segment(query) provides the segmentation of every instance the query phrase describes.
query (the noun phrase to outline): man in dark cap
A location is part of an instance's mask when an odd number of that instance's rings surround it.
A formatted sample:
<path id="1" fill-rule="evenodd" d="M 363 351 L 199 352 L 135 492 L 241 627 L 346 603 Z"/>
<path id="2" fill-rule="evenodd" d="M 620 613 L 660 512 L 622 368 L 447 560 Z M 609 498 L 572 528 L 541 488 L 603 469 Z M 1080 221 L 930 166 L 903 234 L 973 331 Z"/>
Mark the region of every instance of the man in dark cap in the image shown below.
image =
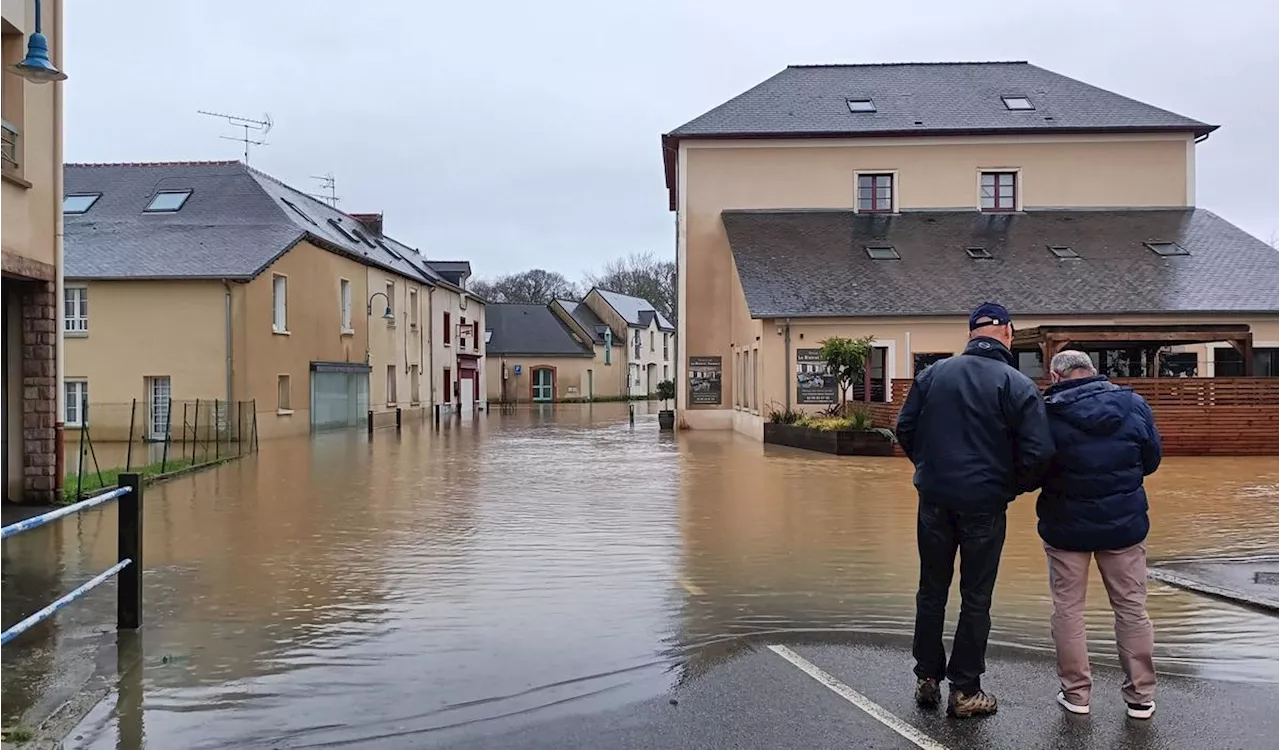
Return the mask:
<path id="1" fill-rule="evenodd" d="M 917 679 L 916 700 L 922 707 L 936 707 L 940 700 L 940 682 L 945 676 L 950 682 L 947 715 L 960 718 L 990 714 L 997 710 L 996 697 L 981 688 L 990 623 L 990 606 L 1004 540 L 1006 507 L 1017 495 L 1039 488 L 1054 451 L 1043 401 L 1035 383 L 1016 369 L 1016 360 L 1010 349 L 1014 329 L 1007 309 L 991 301 L 978 306 L 969 317 L 969 341 L 962 355 L 940 361 L 919 373 L 897 421 L 897 435 L 903 449 L 915 466 L 914 482 L 919 494 L 917 537 L 921 568 L 917 595 L 913 651 Z M 959 550 L 961 607 L 951 655 L 948 663 L 942 639 L 948 593 Z"/>

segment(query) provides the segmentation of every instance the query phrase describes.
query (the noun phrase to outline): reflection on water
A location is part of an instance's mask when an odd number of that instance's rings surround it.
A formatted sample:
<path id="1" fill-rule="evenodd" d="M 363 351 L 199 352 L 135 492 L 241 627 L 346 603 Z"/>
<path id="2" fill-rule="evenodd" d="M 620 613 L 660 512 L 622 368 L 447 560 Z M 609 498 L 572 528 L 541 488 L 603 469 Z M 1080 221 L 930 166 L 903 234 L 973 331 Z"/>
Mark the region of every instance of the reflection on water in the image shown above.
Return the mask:
<path id="1" fill-rule="evenodd" d="M 771 448 L 723 432 L 658 436 L 655 416 L 642 406 L 633 430 L 622 405 L 596 405 L 483 416 L 474 422 L 378 432 L 370 442 L 360 432 L 262 444 L 260 455 L 150 489 L 146 503 L 147 623 L 141 637 L 143 668 L 129 673 L 116 702 L 107 701 L 83 722 L 73 747 L 141 747 L 143 732 L 153 748 L 300 746 L 398 736 L 410 745 L 478 721 L 522 721 L 645 697 L 696 674 L 741 646 L 741 636 L 796 638 L 805 633 L 910 632 L 916 574 L 913 494 L 906 460 L 837 458 Z M 1277 466 L 1269 459 L 1170 460 L 1152 482 L 1152 558 L 1198 553 L 1276 552 Z M 1166 671 L 1242 680 L 1276 680 L 1275 618 L 1154 585 L 1150 605 L 1157 629 L 1159 667 Z M 112 562 L 115 515 L 108 509 L 6 542 L 3 597 L 5 626 Z M 7 717 L 34 706 L 111 631 L 113 592 L 107 590 L 5 648 L 3 686 Z M 993 640 L 1039 649 L 1049 648 L 1046 575 L 1030 497 L 1013 505 L 993 616 Z M 1114 661 L 1105 596 L 1099 583 L 1089 592 L 1091 645 L 1099 659 Z"/>

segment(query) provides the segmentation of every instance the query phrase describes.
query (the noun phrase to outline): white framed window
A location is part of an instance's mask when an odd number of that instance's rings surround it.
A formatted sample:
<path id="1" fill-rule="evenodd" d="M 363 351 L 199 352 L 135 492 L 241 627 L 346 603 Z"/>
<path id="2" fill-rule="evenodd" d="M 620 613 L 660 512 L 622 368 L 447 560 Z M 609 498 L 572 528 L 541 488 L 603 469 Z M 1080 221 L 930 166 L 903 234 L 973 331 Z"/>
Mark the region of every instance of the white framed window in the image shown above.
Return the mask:
<path id="1" fill-rule="evenodd" d="M 385 292 L 387 299 L 387 306 L 393 315 L 388 321 L 388 326 L 392 327 L 396 326 L 395 282 L 389 280 L 385 285 Z"/>
<path id="2" fill-rule="evenodd" d="M 1003 169 L 983 169 L 979 171 L 979 209 L 984 212 L 1010 212 L 1018 210 L 1020 189 L 1019 170 L 1008 168 Z"/>
<path id="3" fill-rule="evenodd" d="M 85 416 L 85 407 L 88 397 L 88 379 L 68 379 L 64 380 L 64 425 L 78 427 L 83 425 Z"/>
<path id="4" fill-rule="evenodd" d="M 290 375 L 286 374 L 278 374 L 277 409 L 277 414 L 288 414 L 292 413 L 291 400 L 291 380 Z"/>
<path id="5" fill-rule="evenodd" d="M 386 406 L 394 406 L 397 402 L 397 388 L 396 365 L 386 365 Z"/>
<path id="6" fill-rule="evenodd" d="M 351 282 L 347 279 L 340 279 L 340 301 L 341 333 L 353 333 L 352 322 L 352 301 Z"/>
<path id="7" fill-rule="evenodd" d="M 276 333 L 288 333 L 287 320 L 287 277 L 277 274 L 272 277 L 273 330 Z"/>
<path id="8" fill-rule="evenodd" d="M 856 173 L 855 207 L 858 213 L 893 213 L 897 211 L 898 202 L 897 195 L 898 190 L 897 171 L 886 170 L 886 171 L 869 171 Z"/>
<path id="9" fill-rule="evenodd" d="M 418 291 L 415 287 L 408 290 L 408 311 L 410 322 L 410 328 L 416 330 L 419 325 L 419 312 Z"/>
<path id="10" fill-rule="evenodd" d="M 148 440 L 163 440 L 170 434 L 170 409 L 172 401 L 171 380 L 169 376 L 151 376 L 146 378 L 148 421 Z"/>
<path id="11" fill-rule="evenodd" d="M 64 333 L 87 334 L 88 330 L 88 296 L 86 287 L 65 287 L 64 292 Z"/>

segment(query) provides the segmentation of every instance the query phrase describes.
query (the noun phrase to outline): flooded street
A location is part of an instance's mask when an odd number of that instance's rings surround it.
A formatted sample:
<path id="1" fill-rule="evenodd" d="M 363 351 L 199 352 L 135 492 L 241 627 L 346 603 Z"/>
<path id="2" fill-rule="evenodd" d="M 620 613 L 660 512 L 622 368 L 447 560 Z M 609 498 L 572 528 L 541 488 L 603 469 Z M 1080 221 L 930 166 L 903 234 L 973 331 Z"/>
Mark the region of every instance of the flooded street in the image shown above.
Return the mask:
<path id="1" fill-rule="evenodd" d="M 394 432 L 326 434 L 313 440 L 264 441 L 257 455 L 146 490 L 146 622 L 140 637 L 145 666 L 121 679 L 121 694 L 99 704 L 67 742 L 72 748 L 285 748 L 357 746 L 380 738 L 419 748 L 489 726 L 524 726 L 559 714 L 610 709 L 659 694 L 742 651 L 755 635 L 785 642 L 910 635 L 916 574 L 914 494 L 907 460 L 840 458 L 764 446 L 728 433 L 657 434 L 655 405 L 629 428 L 625 405 L 607 404 L 488 415 L 434 432 L 425 424 Z M 1169 459 L 1148 484 L 1152 505 L 1151 560 L 1198 554 L 1276 553 L 1278 468 L 1274 458 Z M 1162 672 L 1237 681 L 1277 681 L 1276 618 L 1153 583 L 1149 605 L 1157 635 L 1157 666 Z M 115 562 L 115 515 L 112 509 L 77 516 L 4 542 L 3 618 L 7 626 Z M 114 586 L 106 586 L 4 649 L 3 704 L 7 721 L 48 700 L 59 682 L 92 672 L 98 645 L 114 641 Z M 1047 579 L 1030 496 L 1013 504 L 992 616 L 992 641 L 1037 650 L 1051 649 Z M 1099 662 L 1115 664 L 1106 596 L 1095 574 L 1089 595 L 1090 646 Z"/>

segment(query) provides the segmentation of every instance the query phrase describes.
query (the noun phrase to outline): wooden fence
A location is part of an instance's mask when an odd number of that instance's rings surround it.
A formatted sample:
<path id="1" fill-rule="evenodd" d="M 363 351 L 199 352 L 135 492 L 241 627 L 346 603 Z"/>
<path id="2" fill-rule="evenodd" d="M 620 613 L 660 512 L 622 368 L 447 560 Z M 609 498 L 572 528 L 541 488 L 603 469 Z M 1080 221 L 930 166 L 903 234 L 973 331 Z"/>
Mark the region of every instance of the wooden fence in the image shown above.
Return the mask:
<path id="1" fill-rule="evenodd" d="M 1149 403 L 1162 436 L 1165 455 L 1174 456 L 1233 455 L 1257 455 L 1276 456 L 1280 450 L 1280 381 L 1275 378 L 1128 378 L 1113 381 L 1139 393 Z M 875 425 L 892 429 L 912 382 L 908 379 L 895 379 L 892 384 L 892 401 L 869 404 Z"/>

